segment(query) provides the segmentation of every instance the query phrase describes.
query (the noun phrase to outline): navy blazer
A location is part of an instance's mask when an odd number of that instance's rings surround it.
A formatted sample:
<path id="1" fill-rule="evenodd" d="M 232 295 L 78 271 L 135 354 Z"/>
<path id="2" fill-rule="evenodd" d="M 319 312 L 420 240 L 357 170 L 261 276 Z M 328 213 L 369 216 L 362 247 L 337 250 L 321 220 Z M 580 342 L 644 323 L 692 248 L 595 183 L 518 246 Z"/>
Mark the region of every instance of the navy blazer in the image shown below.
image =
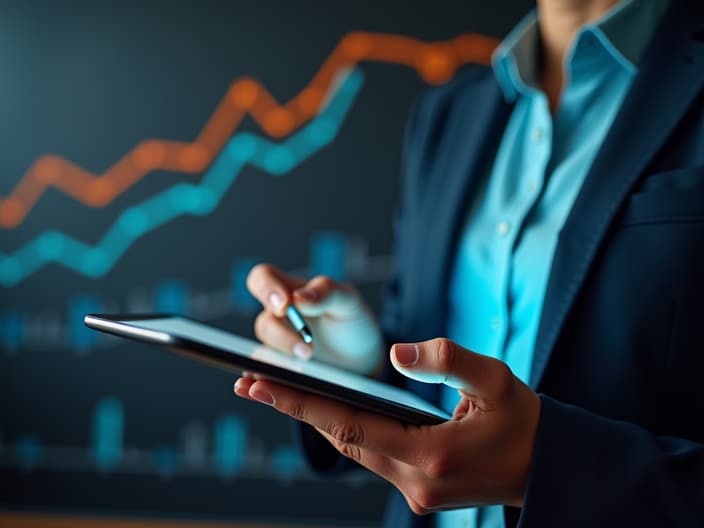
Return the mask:
<path id="1" fill-rule="evenodd" d="M 672 1 L 642 60 L 640 70 L 595 160 L 561 232 L 553 260 L 538 334 L 530 384 L 541 396 L 542 410 L 523 509 L 505 508 L 507 525 L 524 527 L 633 526 L 704 526 L 704 357 L 704 23 L 703 2 Z M 471 67 L 445 86 L 430 91 L 419 103 L 409 123 L 404 154 L 404 189 L 396 229 L 397 270 L 387 295 L 381 322 L 389 342 L 422 340 L 445 335 L 448 304 L 448 282 L 467 207 L 496 152 L 511 111 L 489 67 Z M 344 466 L 334 451 L 310 430 L 304 430 L 303 441 L 314 468 L 328 470 Z M 385 517 L 386 527 L 428 526 L 433 518 L 414 516 L 399 493 L 393 491 Z M 439 401 L 439 386 L 407 381 L 407 385 L 431 401 Z"/>

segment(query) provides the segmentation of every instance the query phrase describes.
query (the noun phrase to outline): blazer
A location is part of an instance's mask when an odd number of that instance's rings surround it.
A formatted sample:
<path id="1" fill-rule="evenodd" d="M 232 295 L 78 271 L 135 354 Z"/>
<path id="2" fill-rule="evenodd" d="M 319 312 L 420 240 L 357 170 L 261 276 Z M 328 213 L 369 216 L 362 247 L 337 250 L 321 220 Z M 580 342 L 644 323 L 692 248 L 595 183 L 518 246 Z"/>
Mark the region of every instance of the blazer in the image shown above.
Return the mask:
<path id="1" fill-rule="evenodd" d="M 704 526 L 704 355 L 704 3 L 673 0 L 645 52 L 638 73 L 599 152 L 560 234 L 551 268 L 529 383 L 541 396 L 542 410 L 523 509 L 504 508 L 507 526 L 531 527 L 658 526 Z M 444 335 L 448 304 L 448 280 L 468 205 L 494 157 L 512 107 L 507 104 L 490 68 L 471 66 L 446 85 L 429 91 L 415 108 L 407 129 L 404 151 L 404 183 L 401 206 L 395 225 L 397 266 L 383 307 L 382 324 L 388 342 L 424 340 Z M 303 427 L 301 439 L 314 468 L 327 472 L 347 465 L 313 430 Z M 385 516 L 385 527 L 429 527 L 432 516 L 418 517 L 409 510 L 401 494 L 393 490 Z M 390 369 L 387 377 L 404 384 L 430 401 L 439 402 L 439 387 L 403 379 Z"/>

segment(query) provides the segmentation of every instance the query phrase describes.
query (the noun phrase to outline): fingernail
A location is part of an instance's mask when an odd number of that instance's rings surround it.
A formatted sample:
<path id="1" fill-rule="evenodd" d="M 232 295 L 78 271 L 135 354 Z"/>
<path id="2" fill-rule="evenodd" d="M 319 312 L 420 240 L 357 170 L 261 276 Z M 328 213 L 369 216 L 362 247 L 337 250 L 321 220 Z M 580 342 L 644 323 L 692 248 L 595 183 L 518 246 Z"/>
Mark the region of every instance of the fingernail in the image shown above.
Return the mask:
<path id="1" fill-rule="evenodd" d="M 254 399 L 262 403 L 269 405 L 274 405 L 274 397 L 269 392 L 261 390 L 256 390 L 249 394 Z"/>
<path id="2" fill-rule="evenodd" d="M 276 292 L 271 292 L 268 297 L 269 304 L 274 308 L 275 311 L 280 312 L 284 305 L 284 299 L 280 293 Z"/>
<path id="3" fill-rule="evenodd" d="M 312 347 L 309 345 L 302 342 L 298 342 L 293 345 L 292 350 L 294 355 L 302 359 L 309 359 L 312 353 Z"/>
<path id="4" fill-rule="evenodd" d="M 240 389 L 241 383 L 241 378 L 238 378 L 235 383 L 234 386 L 234 391 L 236 394 L 239 387 Z"/>
<path id="5" fill-rule="evenodd" d="M 417 344 L 394 344 L 394 354 L 397 362 L 404 366 L 411 366 L 417 363 L 419 357 L 419 353 Z"/>
<path id="6" fill-rule="evenodd" d="M 309 288 L 304 287 L 295 291 L 296 295 L 307 301 L 311 302 L 316 300 L 317 296 L 316 292 Z"/>

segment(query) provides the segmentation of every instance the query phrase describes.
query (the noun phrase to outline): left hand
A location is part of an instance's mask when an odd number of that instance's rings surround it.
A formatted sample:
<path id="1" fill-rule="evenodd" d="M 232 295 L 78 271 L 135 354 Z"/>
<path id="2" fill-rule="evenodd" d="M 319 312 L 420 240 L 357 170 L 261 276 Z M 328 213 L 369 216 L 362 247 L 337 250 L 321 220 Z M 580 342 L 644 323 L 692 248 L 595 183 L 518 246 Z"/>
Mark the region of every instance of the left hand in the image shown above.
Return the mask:
<path id="1" fill-rule="evenodd" d="M 536 393 L 514 376 L 503 362 L 471 352 L 446 339 L 436 339 L 416 344 L 397 344 L 392 347 L 391 357 L 394 367 L 406 376 L 423 381 L 447 384 L 458 389 L 461 397 L 451 420 L 436 426 L 412 426 L 378 415 L 356 409 L 336 401 L 280 385 L 270 381 L 241 378 L 235 384 L 236 395 L 271 405 L 277 410 L 315 427 L 343 455 L 356 461 L 395 485 L 405 497 L 411 509 L 417 514 L 457 508 L 495 504 L 522 506 L 540 412 L 540 401 Z"/>

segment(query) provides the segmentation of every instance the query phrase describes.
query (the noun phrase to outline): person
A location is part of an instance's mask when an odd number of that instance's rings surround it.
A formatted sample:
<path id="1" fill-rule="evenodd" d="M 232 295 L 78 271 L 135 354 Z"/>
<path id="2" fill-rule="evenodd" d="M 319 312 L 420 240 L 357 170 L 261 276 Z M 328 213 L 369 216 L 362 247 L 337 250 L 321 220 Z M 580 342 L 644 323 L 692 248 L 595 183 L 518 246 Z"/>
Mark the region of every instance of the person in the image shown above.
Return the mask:
<path id="1" fill-rule="evenodd" d="M 453 419 L 436 426 L 409 426 L 264 380 L 241 378 L 235 383 L 235 394 L 270 405 L 302 422 L 301 439 L 313 467 L 327 473 L 358 463 L 388 480 L 395 489 L 384 517 L 387 526 L 704 526 L 704 394 L 700 389 L 704 363 L 704 107 L 704 15 L 701 2 L 675 0 L 538 0 L 537 11 L 521 22 L 496 51 L 492 67 L 472 66 L 422 98 L 410 117 L 404 148 L 404 186 L 396 226 L 396 267 L 378 322 L 355 289 L 322 276 L 306 281 L 264 263 L 251 270 L 247 285 L 264 306 L 254 328 L 261 341 L 301 357 L 315 357 L 402 384 L 452 411 Z M 286 324 L 283 314 L 291 302 L 308 318 L 317 342 L 312 350 Z"/>

